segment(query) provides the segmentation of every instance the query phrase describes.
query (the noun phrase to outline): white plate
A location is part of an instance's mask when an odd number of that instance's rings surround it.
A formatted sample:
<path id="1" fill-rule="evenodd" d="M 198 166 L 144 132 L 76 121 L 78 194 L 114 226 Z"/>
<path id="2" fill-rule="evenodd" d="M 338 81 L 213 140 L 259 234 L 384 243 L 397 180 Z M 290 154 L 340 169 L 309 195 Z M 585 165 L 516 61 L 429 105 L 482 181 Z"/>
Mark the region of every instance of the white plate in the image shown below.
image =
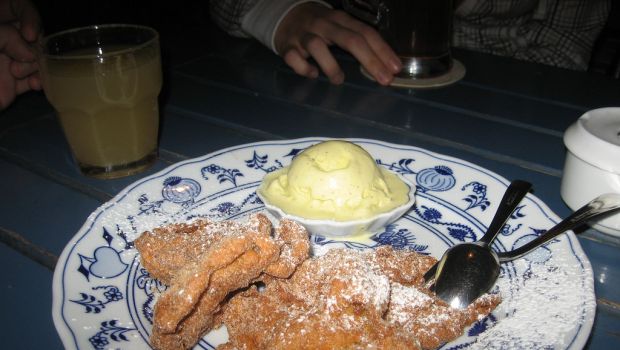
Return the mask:
<path id="1" fill-rule="evenodd" d="M 132 242 L 144 231 L 163 224 L 201 217 L 220 219 L 244 219 L 248 214 L 265 210 L 254 191 L 266 173 L 289 164 L 295 154 L 325 138 L 308 138 L 286 141 L 261 142 L 233 147 L 198 158 L 182 162 L 132 184 L 89 216 L 84 225 L 65 248 L 56 267 L 53 284 L 53 319 L 66 349 L 149 349 L 154 292 L 166 288 L 151 278 L 141 266 Z M 497 287 L 505 299 L 490 316 L 476 323 L 459 339 L 444 345 L 443 349 L 499 348 L 526 349 L 536 348 L 581 349 L 586 342 L 594 320 L 595 300 L 591 266 L 573 233 L 558 238 L 521 259 L 503 265 Z M 386 243 L 439 257 L 449 246 L 462 241 L 474 241 L 483 234 L 509 181 L 502 177 L 468 162 L 413 147 L 363 139 L 350 139 L 369 151 L 380 165 L 401 173 L 418 184 L 416 204 L 406 215 L 380 233 L 365 241 L 346 242 L 320 237 L 311 237 L 316 252 L 337 246 L 366 249 Z M 557 222 L 558 218 L 545 204 L 529 194 L 499 235 L 495 249 L 504 251 L 525 243 Z M 209 334 L 198 343 L 197 348 L 212 349 L 227 338 L 222 330 Z"/>

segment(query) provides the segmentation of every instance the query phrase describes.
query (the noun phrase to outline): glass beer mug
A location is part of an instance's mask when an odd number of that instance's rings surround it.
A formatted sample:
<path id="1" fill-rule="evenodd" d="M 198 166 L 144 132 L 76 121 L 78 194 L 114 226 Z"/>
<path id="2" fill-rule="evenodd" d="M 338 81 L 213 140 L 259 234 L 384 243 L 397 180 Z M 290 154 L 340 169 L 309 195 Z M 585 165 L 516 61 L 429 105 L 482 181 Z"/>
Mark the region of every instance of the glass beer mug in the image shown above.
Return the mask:
<path id="1" fill-rule="evenodd" d="M 396 77 L 412 79 L 421 79 L 437 77 L 447 73 L 452 67 L 452 59 L 450 50 L 453 25 L 453 17 L 454 9 L 452 0 L 343 0 L 343 7 L 349 13 L 374 26 L 400 58 L 404 67 Z"/>

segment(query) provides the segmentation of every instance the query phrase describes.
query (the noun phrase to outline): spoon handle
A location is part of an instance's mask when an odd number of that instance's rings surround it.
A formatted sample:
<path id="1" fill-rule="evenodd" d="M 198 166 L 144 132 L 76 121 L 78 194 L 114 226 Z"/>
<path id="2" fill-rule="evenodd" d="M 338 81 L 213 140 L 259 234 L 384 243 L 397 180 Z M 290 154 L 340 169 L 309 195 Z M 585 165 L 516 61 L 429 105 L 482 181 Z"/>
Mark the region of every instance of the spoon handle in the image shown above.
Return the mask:
<path id="1" fill-rule="evenodd" d="M 520 180 L 513 180 L 504 194 L 501 200 L 497 210 L 486 232 L 478 242 L 489 245 L 495 238 L 518 205 L 532 187 L 532 184 L 528 182 Z"/>
<path id="2" fill-rule="evenodd" d="M 500 262 L 510 261 L 523 256 L 532 250 L 547 242 L 566 231 L 577 227 L 592 219 L 620 208 L 620 194 L 614 193 L 610 193 L 601 195 L 582 207 L 535 239 L 518 248 L 508 252 L 502 252 L 497 254 Z"/>
<path id="3" fill-rule="evenodd" d="M 531 188 L 533 184 L 522 180 L 513 180 L 505 192 L 498 206 L 498 208 L 487 230 L 483 236 L 479 241 L 485 245 L 489 245 L 495 238 L 511 215 L 512 213 Z M 423 279 L 427 282 L 434 280 L 438 265 L 438 261 L 425 274 Z"/>

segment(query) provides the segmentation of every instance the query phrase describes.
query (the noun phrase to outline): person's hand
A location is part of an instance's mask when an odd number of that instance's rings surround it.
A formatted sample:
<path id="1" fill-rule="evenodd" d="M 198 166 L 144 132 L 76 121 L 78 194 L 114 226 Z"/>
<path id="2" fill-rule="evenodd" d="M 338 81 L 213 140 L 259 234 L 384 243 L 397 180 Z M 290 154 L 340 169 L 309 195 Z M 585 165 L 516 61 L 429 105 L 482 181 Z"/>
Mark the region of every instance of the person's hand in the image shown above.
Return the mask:
<path id="1" fill-rule="evenodd" d="M 340 10 L 334 10 L 317 3 L 303 3 L 292 9 L 284 18 L 276 31 L 275 38 L 275 49 L 283 58 L 286 63 L 298 74 L 311 78 L 316 78 L 319 73 L 318 68 L 308 61 L 311 56 L 333 84 L 341 84 L 344 80 L 344 74 L 335 58 L 329 50 L 329 46 L 336 45 L 352 54 L 373 77 L 378 82 L 383 85 L 389 85 L 402 66 L 400 59 L 375 29 Z"/>
<path id="2" fill-rule="evenodd" d="M 41 34 L 40 29 L 41 28 L 39 15 L 33 4 L 28 0 L 0 0 L 0 111 L 11 104 L 17 95 L 30 90 L 41 90 L 41 84 L 33 44 L 38 40 Z"/>

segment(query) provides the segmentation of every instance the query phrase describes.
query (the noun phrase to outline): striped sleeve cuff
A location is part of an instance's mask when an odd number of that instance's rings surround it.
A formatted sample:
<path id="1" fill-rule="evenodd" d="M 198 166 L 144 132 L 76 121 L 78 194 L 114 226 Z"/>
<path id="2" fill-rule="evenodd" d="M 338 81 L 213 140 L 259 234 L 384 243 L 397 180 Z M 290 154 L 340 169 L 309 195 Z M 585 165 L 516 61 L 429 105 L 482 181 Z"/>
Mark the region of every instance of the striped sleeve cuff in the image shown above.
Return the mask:
<path id="1" fill-rule="evenodd" d="M 303 3 L 314 2 L 322 4 L 326 6 L 331 7 L 328 3 L 318 0 L 284 0 L 280 1 L 266 0 L 260 0 L 244 18 L 241 24 L 243 30 L 269 48 L 277 54 L 274 41 L 276 30 L 283 19 L 292 8 Z"/>

